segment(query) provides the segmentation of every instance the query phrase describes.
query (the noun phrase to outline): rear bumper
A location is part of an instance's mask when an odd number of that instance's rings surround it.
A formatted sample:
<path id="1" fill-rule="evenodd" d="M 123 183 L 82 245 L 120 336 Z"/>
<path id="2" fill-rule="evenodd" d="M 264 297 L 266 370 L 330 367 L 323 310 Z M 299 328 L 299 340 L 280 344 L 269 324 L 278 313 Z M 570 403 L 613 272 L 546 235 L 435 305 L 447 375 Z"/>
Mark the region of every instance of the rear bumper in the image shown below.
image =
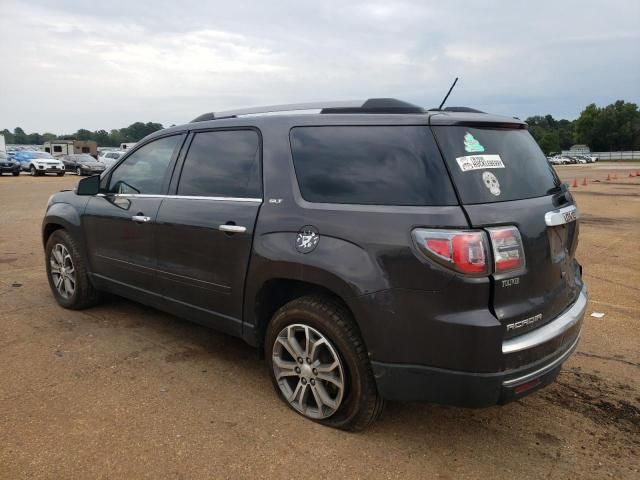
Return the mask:
<path id="1" fill-rule="evenodd" d="M 506 365 L 513 364 L 513 358 L 537 358 L 534 361 L 498 372 L 480 373 L 452 370 L 421 365 L 388 363 L 371 361 L 379 392 L 385 399 L 399 401 L 426 401 L 466 407 L 482 407 L 505 403 L 522 397 L 553 382 L 559 372 L 562 365 L 576 348 L 579 340 L 582 321 L 586 309 L 587 291 L 585 286 L 574 304 L 553 321 L 541 328 L 502 343 L 502 352 Z"/>

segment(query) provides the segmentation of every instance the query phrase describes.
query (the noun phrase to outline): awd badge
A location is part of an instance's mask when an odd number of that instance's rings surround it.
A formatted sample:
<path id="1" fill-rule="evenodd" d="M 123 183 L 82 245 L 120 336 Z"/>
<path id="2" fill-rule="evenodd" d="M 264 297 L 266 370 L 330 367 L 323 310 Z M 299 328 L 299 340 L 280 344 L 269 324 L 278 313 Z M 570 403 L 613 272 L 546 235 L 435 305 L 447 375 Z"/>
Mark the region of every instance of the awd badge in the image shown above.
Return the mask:
<path id="1" fill-rule="evenodd" d="M 318 231 L 316 227 L 310 225 L 306 225 L 300 229 L 297 235 L 295 245 L 298 252 L 306 254 L 314 250 L 318 244 L 320 239 Z"/>

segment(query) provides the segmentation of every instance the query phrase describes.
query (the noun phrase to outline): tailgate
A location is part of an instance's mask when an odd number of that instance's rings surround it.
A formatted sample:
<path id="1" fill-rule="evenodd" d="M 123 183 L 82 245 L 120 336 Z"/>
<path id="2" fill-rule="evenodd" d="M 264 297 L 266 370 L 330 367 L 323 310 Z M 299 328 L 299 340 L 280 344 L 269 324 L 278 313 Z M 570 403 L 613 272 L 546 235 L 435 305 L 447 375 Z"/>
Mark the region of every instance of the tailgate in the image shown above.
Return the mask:
<path id="1" fill-rule="evenodd" d="M 556 225 L 547 225 L 545 217 L 550 218 L 549 212 L 556 212 L 564 220 L 564 216 L 553 203 L 551 195 L 539 198 L 480 205 L 468 205 L 464 207 L 473 226 L 477 228 L 500 225 L 516 225 L 522 238 L 526 264 L 523 271 L 514 273 L 492 274 L 492 307 L 497 318 L 505 325 L 507 338 L 515 336 L 546 324 L 566 310 L 578 297 L 582 284 L 579 268 L 574 256 L 577 245 L 578 231 L 578 222 L 574 220 Z"/>
<path id="2" fill-rule="evenodd" d="M 578 297 L 582 284 L 579 267 L 574 257 L 578 239 L 577 210 L 570 195 L 562 186 L 557 176 L 533 138 L 522 126 L 511 128 L 455 125 L 432 127 L 446 162 L 461 203 L 473 228 L 512 226 L 518 227 L 526 263 L 517 270 L 491 275 L 492 295 L 491 306 L 497 318 L 504 324 L 507 338 L 519 335 L 548 323 L 568 308 Z"/>

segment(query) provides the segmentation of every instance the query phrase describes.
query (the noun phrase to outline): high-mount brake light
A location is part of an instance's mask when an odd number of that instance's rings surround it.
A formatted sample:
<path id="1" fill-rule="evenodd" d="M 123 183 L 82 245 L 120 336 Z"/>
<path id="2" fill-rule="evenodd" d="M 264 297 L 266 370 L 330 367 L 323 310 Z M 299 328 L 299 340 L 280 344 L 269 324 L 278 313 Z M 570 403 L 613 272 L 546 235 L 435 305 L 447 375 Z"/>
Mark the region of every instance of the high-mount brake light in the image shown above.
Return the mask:
<path id="1" fill-rule="evenodd" d="M 412 231 L 412 237 L 417 248 L 425 256 L 439 263 L 460 273 L 475 276 L 489 275 L 488 247 L 486 234 L 482 231 L 451 230 L 429 229 L 417 228 Z"/>
<path id="2" fill-rule="evenodd" d="M 487 228 L 490 237 L 493 250 L 494 263 L 495 273 L 501 273 L 525 269 L 525 256 L 521 236 L 516 226 L 509 226 L 507 227 L 499 227 Z"/>

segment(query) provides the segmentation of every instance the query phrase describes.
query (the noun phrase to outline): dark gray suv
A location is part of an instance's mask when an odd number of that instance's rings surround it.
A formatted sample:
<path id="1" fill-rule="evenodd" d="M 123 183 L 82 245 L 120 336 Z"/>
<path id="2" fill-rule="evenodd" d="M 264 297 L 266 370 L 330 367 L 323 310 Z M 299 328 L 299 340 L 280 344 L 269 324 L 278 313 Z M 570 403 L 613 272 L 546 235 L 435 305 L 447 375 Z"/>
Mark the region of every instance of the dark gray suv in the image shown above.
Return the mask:
<path id="1" fill-rule="evenodd" d="M 481 407 L 509 402 L 552 382 L 578 342 L 587 296 L 574 255 L 578 241 L 578 210 L 566 186 L 562 184 L 521 121 L 460 108 L 429 111 L 391 98 L 354 103 L 285 106 L 202 115 L 191 123 L 159 131 L 145 138 L 102 175 L 82 179 L 75 190 L 55 194 L 48 204 L 42 230 L 49 284 L 58 303 L 66 308 L 87 308 L 99 300 L 101 292 L 115 293 L 242 338 L 263 352 L 277 393 L 292 409 L 320 423 L 349 430 L 363 429 L 379 416 L 385 400 L 438 402 L 453 405 Z M 295 113 L 304 109 L 317 109 L 317 113 Z"/>

